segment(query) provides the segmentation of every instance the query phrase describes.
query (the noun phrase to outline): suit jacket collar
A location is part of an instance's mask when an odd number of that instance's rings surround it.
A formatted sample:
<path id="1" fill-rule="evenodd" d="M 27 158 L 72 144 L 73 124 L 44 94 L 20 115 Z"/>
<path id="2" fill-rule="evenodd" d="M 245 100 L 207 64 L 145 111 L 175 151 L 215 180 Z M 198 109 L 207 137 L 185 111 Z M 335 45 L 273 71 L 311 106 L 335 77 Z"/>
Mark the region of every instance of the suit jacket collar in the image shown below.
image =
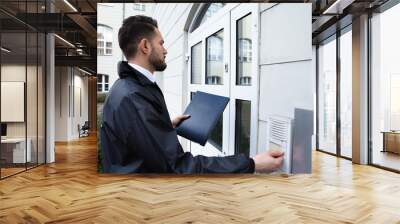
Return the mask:
<path id="1" fill-rule="evenodd" d="M 154 85 L 156 84 L 152 82 L 142 74 L 131 66 L 125 61 L 120 61 L 118 64 L 118 72 L 119 76 L 121 79 L 125 78 L 130 77 L 134 78 L 140 84 L 143 86 L 150 85 Z"/>

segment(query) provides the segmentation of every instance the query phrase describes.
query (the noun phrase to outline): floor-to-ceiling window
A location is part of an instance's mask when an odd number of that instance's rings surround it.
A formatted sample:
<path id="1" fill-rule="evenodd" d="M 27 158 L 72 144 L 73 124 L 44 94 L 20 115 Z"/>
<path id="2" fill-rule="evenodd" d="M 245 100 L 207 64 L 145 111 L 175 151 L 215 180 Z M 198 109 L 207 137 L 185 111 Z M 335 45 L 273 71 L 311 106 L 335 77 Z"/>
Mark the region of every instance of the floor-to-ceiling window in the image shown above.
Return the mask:
<path id="1" fill-rule="evenodd" d="M 351 159 L 352 155 L 352 26 L 350 24 L 337 32 L 319 44 L 317 49 L 318 73 L 318 118 L 317 149 L 326 152 L 346 158 Z"/>
<path id="2" fill-rule="evenodd" d="M 399 61 L 400 43 L 399 21 L 400 23 L 400 3 L 384 11 L 375 13 L 371 19 L 371 72 L 370 117 L 371 123 L 370 128 L 370 135 L 372 142 L 372 146 L 370 154 L 372 164 L 400 171 L 400 65 Z"/>
<path id="3" fill-rule="evenodd" d="M 339 60 L 340 66 L 340 130 L 340 154 L 345 157 L 350 158 L 352 157 L 352 38 L 351 25 L 346 28 L 347 29 L 342 30 L 340 38 Z"/>
<path id="4" fill-rule="evenodd" d="M 337 61 L 336 34 L 320 44 L 318 48 L 318 82 L 319 98 L 318 119 L 319 120 L 318 127 L 319 132 L 318 135 L 318 149 L 328 152 L 336 154 L 337 144 L 336 139 L 337 128 L 336 119 L 336 108 L 337 98 L 336 100 L 337 90 L 336 84 L 337 82 L 337 74 L 336 59 Z"/>
<path id="5" fill-rule="evenodd" d="M 0 177 L 3 178 L 26 170 L 37 166 L 45 162 L 45 70 L 45 35 L 39 30 L 29 24 L 29 22 L 34 23 L 38 17 L 29 17 L 36 13 L 41 13 L 45 11 L 45 5 L 44 1 L 2 1 L 0 4 L 0 41 L 1 53 L 0 62 L 1 70 L 0 77 L 1 85 L 0 114 L 1 124 L 0 165 Z"/>

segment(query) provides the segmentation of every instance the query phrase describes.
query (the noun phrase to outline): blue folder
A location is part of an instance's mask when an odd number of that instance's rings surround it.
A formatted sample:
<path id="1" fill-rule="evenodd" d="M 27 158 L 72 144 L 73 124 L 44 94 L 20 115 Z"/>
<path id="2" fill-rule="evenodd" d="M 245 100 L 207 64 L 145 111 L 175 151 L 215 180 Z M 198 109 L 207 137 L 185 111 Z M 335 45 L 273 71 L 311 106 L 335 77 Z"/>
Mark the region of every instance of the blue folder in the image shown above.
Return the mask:
<path id="1" fill-rule="evenodd" d="M 197 91 L 194 95 L 190 103 L 187 107 L 184 113 L 190 115 L 190 118 L 181 122 L 177 128 L 177 134 L 185 138 L 204 146 L 206 143 L 210 134 L 214 129 L 229 101 L 229 98 L 221 96 L 211 94 L 199 91 Z"/>

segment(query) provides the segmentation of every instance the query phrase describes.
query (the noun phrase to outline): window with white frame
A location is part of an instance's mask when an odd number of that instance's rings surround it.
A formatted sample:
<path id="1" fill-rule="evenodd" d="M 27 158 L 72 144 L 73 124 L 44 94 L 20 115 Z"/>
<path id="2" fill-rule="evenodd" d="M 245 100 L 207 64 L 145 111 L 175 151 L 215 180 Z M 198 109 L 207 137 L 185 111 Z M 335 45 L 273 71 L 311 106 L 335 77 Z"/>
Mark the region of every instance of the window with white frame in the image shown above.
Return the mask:
<path id="1" fill-rule="evenodd" d="M 109 90 L 109 75 L 103 74 L 98 74 L 97 77 L 97 92 L 108 92 Z"/>
<path id="2" fill-rule="evenodd" d="M 222 8 L 225 6 L 225 3 L 211 3 L 208 7 L 204 14 L 204 15 L 200 23 L 201 24 L 202 24 L 214 15 Z"/>
<path id="3" fill-rule="evenodd" d="M 145 4 L 139 3 L 134 3 L 133 6 L 134 10 L 143 11 L 145 11 Z"/>
<path id="4" fill-rule="evenodd" d="M 192 94 L 197 91 L 201 91 L 230 98 L 230 102 L 209 137 L 207 143 L 204 147 L 197 144 L 188 143 L 188 147 L 194 155 L 221 156 L 243 153 L 249 156 L 255 154 L 254 145 L 258 128 L 256 122 L 256 112 L 257 108 L 253 102 L 257 101 L 258 89 L 251 86 L 252 83 L 257 84 L 258 80 L 253 67 L 256 55 L 252 53 L 256 35 L 254 25 L 255 21 L 254 16 L 255 8 L 244 4 L 235 8 L 228 13 L 216 12 L 226 5 L 212 3 L 201 9 L 189 29 L 190 33 L 188 37 L 190 58 L 189 69 L 188 92 Z M 213 23 L 204 22 L 212 17 Z"/>
<path id="5" fill-rule="evenodd" d="M 100 56 L 108 55 L 112 55 L 112 50 L 113 46 L 112 42 L 113 38 L 112 28 L 104 25 L 100 25 L 100 23 L 97 28 L 97 55 Z"/>

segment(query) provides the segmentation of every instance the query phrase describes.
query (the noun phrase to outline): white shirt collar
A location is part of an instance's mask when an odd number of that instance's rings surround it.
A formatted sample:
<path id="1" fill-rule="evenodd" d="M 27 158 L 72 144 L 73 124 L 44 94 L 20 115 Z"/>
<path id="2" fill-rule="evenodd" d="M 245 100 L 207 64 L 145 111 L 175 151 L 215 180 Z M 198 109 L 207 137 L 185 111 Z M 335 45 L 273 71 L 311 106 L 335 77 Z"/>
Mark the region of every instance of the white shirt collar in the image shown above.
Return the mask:
<path id="1" fill-rule="evenodd" d="M 151 72 L 144 68 L 136 64 L 132 63 L 127 63 L 135 69 L 139 71 L 141 73 L 149 80 L 154 83 L 155 83 L 156 80 L 154 75 Z"/>

